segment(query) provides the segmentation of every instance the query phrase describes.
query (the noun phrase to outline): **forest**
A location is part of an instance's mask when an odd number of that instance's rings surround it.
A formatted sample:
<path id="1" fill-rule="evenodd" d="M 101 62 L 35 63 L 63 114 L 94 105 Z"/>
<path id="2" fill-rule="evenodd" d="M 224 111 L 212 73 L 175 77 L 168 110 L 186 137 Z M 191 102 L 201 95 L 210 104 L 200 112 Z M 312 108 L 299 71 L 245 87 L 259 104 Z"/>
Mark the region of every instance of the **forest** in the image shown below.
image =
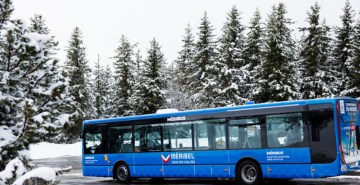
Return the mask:
<path id="1" fill-rule="evenodd" d="M 327 25 L 326 20 L 320 20 L 321 6 L 316 2 L 306 11 L 308 27 L 297 28 L 302 34 L 299 40 L 293 36 L 295 30 L 289 28 L 296 22 L 287 16 L 287 9 L 284 3 L 275 4 L 265 18 L 261 17 L 260 10 L 256 9 L 249 24 L 244 24 L 247 20 L 242 20 L 241 13 L 236 6 L 230 7 L 220 35 L 213 35 L 214 28 L 206 13 L 199 19 L 201 23 L 194 28 L 189 24 L 184 30 L 181 49 L 175 61 L 166 61 L 165 55 L 161 50 L 161 45 L 154 37 L 150 42 L 145 56 L 141 56 L 140 51 L 137 47 L 138 43 L 133 43 L 124 35 L 120 36 L 118 48 L 108 48 L 114 51 L 113 58 L 114 62 L 110 65 L 104 66 L 100 55 L 97 61 L 88 61 L 81 28 L 74 28 L 66 48 L 59 48 L 58 43 L 45 23 L 45 18 L 41 15 L 31 16 L 29 26 L 22 20 L 10 18 L 14 8 L 11 0 L 0 0 L 0 155 L 0 172 L 11 159 L 18 158 L 29 168 L 29 159 L 23 151 L 29 150 L 29 145 L 41 142 L 66 143 L 73 143 L 79 140 L 79 134 L 84 120 L 99 119 L 155 113 L 159 109 L 176 109 L 180 111 L 198 109 L 243 105 L 249 101 L 261 103 L 296 100 L 345 96 L 360 99 L 360 10 L 355 10 L 347 0 L 342 8 L 343 14 L 338 16 L 343 25 L 337 26 Z M 59 61 L 55 54 L 61 49 L 66 49 L 66 61 Z M 89 62 L 96 63 L 93 68 L 89 68 Z"/>

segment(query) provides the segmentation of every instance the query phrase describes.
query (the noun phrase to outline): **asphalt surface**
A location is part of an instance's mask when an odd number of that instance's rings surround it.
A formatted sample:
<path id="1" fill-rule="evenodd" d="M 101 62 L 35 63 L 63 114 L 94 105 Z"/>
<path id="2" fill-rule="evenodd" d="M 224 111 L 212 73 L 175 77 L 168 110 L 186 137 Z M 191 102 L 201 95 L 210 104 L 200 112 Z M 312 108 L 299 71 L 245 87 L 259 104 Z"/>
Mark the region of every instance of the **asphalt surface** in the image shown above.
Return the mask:
<path id="1" fill-rule="evenodd" d="M 81 157 L 80 156 L 76 157 L 64 157 L 32 160 L 39 168 L 44 166 L 54 168 L 64 168 L 72 166 L 72 170 L 70 172 L 62 174 L 57 176 L 57 180 L 61 180 L 60 184 L 69 185 L 113 185 L 120 184 L 114 179 L 107 177 L 106 178 L 100 177 L 83 177 L 81 167 Z M 158 179 L 144 178 L 134 179 L 130 184 L 134 185 L 143 184 L 143 185 L 150 184 L 148 185 L 155 184 L 178 185 L 182 184 L 209 185 L 213 185 L 224 184 L 228 185 L 235 184 L 239 184 L 234 180 L 229 180 L 207 179 L 188 179 L 162 178 Z M 280 180 L 265 180 L 264 185 L 331 185 L 344 185 L 360 185 L 360 179 L 351 179 L 351 175 L 350 178 L 344 179 L 331 179 L 327 178 L 321 179 L 302 179 Z"/>

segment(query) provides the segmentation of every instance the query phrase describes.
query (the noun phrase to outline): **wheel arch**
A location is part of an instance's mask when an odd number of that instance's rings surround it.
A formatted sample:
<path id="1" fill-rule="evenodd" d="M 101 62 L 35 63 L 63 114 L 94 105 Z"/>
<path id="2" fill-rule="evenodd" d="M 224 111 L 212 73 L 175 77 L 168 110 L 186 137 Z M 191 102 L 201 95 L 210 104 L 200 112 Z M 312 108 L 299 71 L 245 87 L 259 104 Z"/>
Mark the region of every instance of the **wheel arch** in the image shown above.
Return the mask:
<path id="1" fill-rule="evenodd" d="M 262 171 L 262 169 L 260 163 L 254 158 L 249 156 L 245 156 L 247 157 L 244 157 L 238 160 L 237 164 L 236 162 L 235 171 L 235 177 L 237 178 L 238 171 L 236 170 L 238 170 L 238 166 L 244 161 L 248 160 L 252 161 L 256 163 L 260 169 L 261 176 L 263 176 Z"/>
<path id="2" fill-rule="evenodd" d="M 127 162 L 123 160 L 119 160 L 114 163 L 112 173 L 113 171 L 113 177 L 115 180 L 114 172 L 115 174 L 115 169 L 117 166 L 118 165 L 122 163 L 123 163 L 128 166 L 128 167 L 130 171 L 130 168 Z"/>

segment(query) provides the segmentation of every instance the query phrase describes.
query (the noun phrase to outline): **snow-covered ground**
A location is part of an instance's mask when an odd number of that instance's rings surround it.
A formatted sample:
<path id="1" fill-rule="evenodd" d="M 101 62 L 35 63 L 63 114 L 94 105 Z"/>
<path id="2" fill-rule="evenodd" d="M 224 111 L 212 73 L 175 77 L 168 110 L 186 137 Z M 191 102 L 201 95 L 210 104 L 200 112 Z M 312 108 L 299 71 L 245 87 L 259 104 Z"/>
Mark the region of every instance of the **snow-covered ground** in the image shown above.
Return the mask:
<path id="1" fill-rule="evenodd" d="M 52 158 L 58 157 L 73 156 L 81 156 L 82 154 L 82 143 L 80 142 L 72 144 L 56 144 L 43 142 L 38 144 L 32 145 L 31 144 L 29 152 L 30 154 L 30 158 L 33 159 Z"/>

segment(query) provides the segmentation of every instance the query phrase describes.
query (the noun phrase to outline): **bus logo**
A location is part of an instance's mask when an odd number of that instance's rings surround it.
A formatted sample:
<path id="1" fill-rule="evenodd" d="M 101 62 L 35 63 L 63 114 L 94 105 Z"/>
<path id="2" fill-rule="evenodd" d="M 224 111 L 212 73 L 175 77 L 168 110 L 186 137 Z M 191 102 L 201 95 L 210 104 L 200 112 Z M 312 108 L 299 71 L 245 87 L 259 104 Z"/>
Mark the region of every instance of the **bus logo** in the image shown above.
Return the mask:
<path id="1" fill-rule="evenodd" d="M 162 158 L 163 162 L 168 163 L 170 159 L 170 155 L 169 155 L 165 158 L 162 154 L 161 156 L 161 160 Z"/>
<path id="2" fill-rule="evenodd" d="M 173 117 L 167 118 L 167 121 L 182 121 L 186 120 L 186 117 L 184 116 L 180 116 L 182 117 Z"/>

